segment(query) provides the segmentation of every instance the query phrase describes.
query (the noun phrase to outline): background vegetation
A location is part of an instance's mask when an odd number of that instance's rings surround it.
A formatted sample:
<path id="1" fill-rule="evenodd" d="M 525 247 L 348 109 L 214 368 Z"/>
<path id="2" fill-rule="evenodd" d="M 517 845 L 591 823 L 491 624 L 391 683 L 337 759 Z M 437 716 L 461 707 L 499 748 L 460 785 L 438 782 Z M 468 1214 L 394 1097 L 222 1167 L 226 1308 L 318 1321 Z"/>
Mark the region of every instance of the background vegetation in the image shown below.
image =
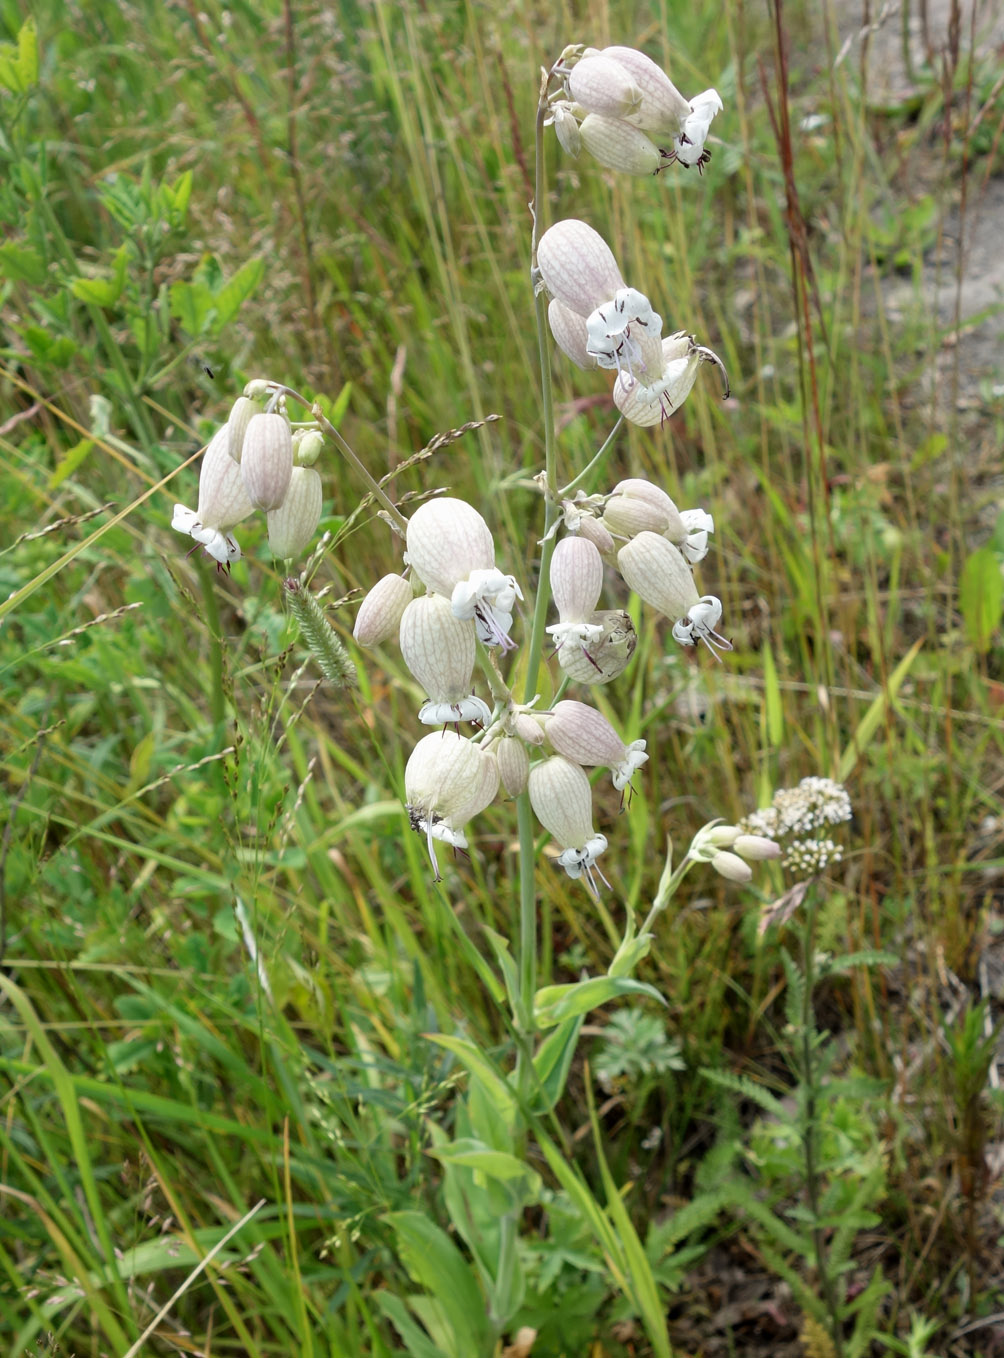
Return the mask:
<path id="1" fill-rule="evenodd" d="M 1000 59 L 938 30 L 909 100 L 877 108 L 862 95 L 870 49 L 846 15 L 788 0 L 779 26 L 767 5 L 352 2 L 327 5 L 37 4 L 38 70 L 19 4 L 0 0 L 0 304 L 0 573 L 3 824 L 0 846 L 0 1313 L 14 1353 L 437 1354 L 435 1316 L 395 1302 L 426 1280 L 390 1223 L 414 1209 L 446 1228 L 436 1130 L 452 1126 L 464 1067 L 426 1034 L 467 1035 L 501 1055 L 511 1038 L 479 971 L 484 927 L 513 931 L 513 815 L 502 802 L 480 819 L 473 853 L 434 888 L 399 801 L 419 696 L 394 652 L 360 655 L 357 691 L 320 684 L 286 616 L 262 532 L 239 533 L 247 559 L 221 576 L 168 529 L 174 500 L 195 504 L 196 455 L 248 377 L 272 376 L 341 408 L 340 431 L 379 476 L 444 432 L 498 414 L 393 481 L 397 497 L 447 485 L 489 514 L 508 568 L 525 581 L 539 532 L 540 390 L 527 263 L 538 73 L 570 40 L 643 46 L 688 94 L 714 84 L 726 102 L 709 171 L 630 182 L 564 158 L 550 142 L 547 217 L 578 214 L 601 228 L 662 313 L 722 353 L 733 381 L 728 403 L 707 379 L 665 429 L 624 431 L 607 471 L 649 477 L 716 515 L 716 547 L 701 577 L 722 599 L 735 651 L 720 667 L 647 631 L 610 712 L 651 751 L 631 810 L 611 830 L 611 892 L 597 903 L 556 873 L 541 875 L 542 983 L 607 967 L 628 907 L 648 910 L 668 834 L 682 846 L 712 816 L 734 819 L 810 772 L 844 777 L 856 807 L 843 868 L 826 886 L 818 939 L 835 956 L 882 948 L 897 960 L 825 975 L 816 994 L 827 1050 L 821 1179 L 840 1286 L 871 1308 L 858 1352 L 995 1353 L 1001 1242 L 994 1004 L 1001 991 L 1001 529 L 995 528 L 1004 401 L 999 374 L 973 364 L 960 324 L 944 327 L 922 288 L 932 260 L 951 278 L 965 222 L 1004 171 Z M 679 1353 L 831 1353 L 810 1297 L 823 1286 L 796 1226 L 806 1183 L 784 1118 L 797 1119 L 783 944 L 757 935 L 757 895 L 693 873 L 640 973 L 669 1003 L 600 1010 L 550 1129 L 613 1221 L 634 1223 Z M 575 1194 L 538 1161 L 550 1202 L 527 1226 L 522 1324 L 539 1330 L 533 1356 L 660 1352 Z M 331 451 L 324 465 L 328 544 L 313 583 L 348 639 L 357 596 L 396 563 L 390 538 Z M 562 464 L 582 467 L 613 422 L 604 386 L 556 361 Z"/>

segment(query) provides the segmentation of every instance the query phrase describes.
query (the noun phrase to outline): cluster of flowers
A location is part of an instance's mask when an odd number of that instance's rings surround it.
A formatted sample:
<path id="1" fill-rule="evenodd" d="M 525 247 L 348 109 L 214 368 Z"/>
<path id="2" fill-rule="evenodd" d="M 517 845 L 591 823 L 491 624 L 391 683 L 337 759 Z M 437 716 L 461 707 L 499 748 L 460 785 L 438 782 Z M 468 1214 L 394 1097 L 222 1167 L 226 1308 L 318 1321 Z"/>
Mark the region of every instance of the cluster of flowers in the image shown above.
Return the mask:
<path id="1" fill-rule="evenodd" d="M 196 511 L 176 503 L 171 527 L 193 538 L 221 566 L 229 568 L 242 554 L 231 529 L 258 510 L 266 513 L 270 549 L 276 559 L 285 560 L 298 555 L 313 538 L 322 512 L 322 484 L 314 465 L 323 445 L 323 435 L 315 428 L 292 429 L 282 400 L 271 383 L 259 379 L 249 383 L 232 408 L 228 419 L 211 440 L 202 459 Z"/>
<path id="2" fill-rule="evenodd" d="M 754 834 L 779 842 L 783 853 L 783 866 L 806 876 L 813 875 L 842 860 L 842 848 L 825 832 L 827 828 L 850 820 L 853 814 L 850 798 L 844 785 L 825 777 L 812 776 L 802 779 L 796 787 L 777 791 L 769 807 L 750 814 L 740 823 L 743 833 Z"/>
<path id="3" fill-rule="evenodd" d="M 552 296 L 548 311 L 549 326 L 560 349 L 582 369 L 603 368 L 617 372 L 612 399 L 626 419 L 644 428 L 663 423 L 684 401 L 695 384 L 699 363 L 711 360 L 722 370 L 725 396 L 729 395 L 728 380 L 721 359 L 684 330 L 662 338 L 662 317 L 655 312 L 645 294 L 625 284 L 610 247 L 594 229 L 579 219 L 565 219 L 550 227 L 539 240 L 537 256 L 539 282 Z"/>
<path id="4" fill-rule="evenodd" d="M 583 148 L 606 168 L 637 175 L 655 174 L 675 162 L 687 168 L 696 165 L 700 173 L 712 154 L 704 145 L 714 116 L 724 106 L 716 90 L 710 89 L 687 101 L 655 62 L 636 49 L 616 45 L 601 50 L 576 45 L 566 48 L 552 72 L 562 86 L 550 99 L 550 121 L 565 152 L 577 156 Z"/>
<path id="5" fill-rule="evenodd" d="M 360 645 L 377 646 L 397 636 L 406 665 L 428 696 L 418 712 L 421 723 L 439 727 L 471 722 L 482 729 L 475 740 L 448 729 L 425 737 L 414 749 L 406 768 L 406 798 L 413 828 L 426 835 L 435 869 L 434 840 L 466 849 L 465 825 L 494 800 L 501 786 L 512 797 L 527 789 L 535 815 L 560 846 L 558 865 L 595 888 L 596 862 L 608 842 L 592 825 L 592 792 L 585 768 L 609 766 L 615 788 L 622 791 L 647 757 L 643 739 L 626 745 L 606 718 L 586 703 L 565 699 L 542 713 L 504 698 L 493 711 L 471 690 L 478 643 L 504 651 L 512 649 L 512 613 L 522 594 L 516 580 L 497 568 L 492 533 L 480 513 L 464 501 L 446 497 L 420 505 L 408 522 L 404 574 L 387 574 L 365 595 L 353 631 Z M 703 640 L 713 652 L 730 646 L 715 630 L 722 608 L 715 596 L 698 596 L 690 566 L 704 557 L 714 520 L 704 510 L 679 511 L 666 493 L 646 480 L 621 481 L 610 494 L 569 501 L 564 506 L 565 533 L 551 557 L 550 584 L 560 620 L 547 629 L 566 677 L 588 685 L 607 683 L 624 671 L 637 641 L 627 613 L 597 609 L 607 559 L 644 601 L 674 620 L 673 635 L 684 646 Z M 414 581 L 426 588 L 416 595 Z"/>

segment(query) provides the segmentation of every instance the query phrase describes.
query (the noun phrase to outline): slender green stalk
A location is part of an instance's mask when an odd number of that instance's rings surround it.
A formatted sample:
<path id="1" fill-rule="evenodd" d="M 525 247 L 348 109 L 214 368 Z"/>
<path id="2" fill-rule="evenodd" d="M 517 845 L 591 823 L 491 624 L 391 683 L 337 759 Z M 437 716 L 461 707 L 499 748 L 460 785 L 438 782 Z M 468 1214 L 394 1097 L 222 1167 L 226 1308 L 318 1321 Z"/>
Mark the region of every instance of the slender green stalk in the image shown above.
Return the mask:
<path id="1" fill-rule="evenodd" d="M 806 1092 L 801 1134 L 805 1167 L 806 1189 L 812 1220 L 812 1230 L 816 1264 L 830 1320 L 830 1327 L 836 1358 L 844 1358 L 839 1306 L 830 1269 L 825 1235 L 819 1223 L 820 1209 L 819 1176 L 816 1138 L 817 1126 L 818 1094 L 816 1054 L 816 1028 L 813 1003 L 815 931 L 818 912 L 818 896 L 814 888 L 810 887 L 805 915 L 805 925 L 802 938 L 804 991 L 799 1055 L 800 1075 Z"/>

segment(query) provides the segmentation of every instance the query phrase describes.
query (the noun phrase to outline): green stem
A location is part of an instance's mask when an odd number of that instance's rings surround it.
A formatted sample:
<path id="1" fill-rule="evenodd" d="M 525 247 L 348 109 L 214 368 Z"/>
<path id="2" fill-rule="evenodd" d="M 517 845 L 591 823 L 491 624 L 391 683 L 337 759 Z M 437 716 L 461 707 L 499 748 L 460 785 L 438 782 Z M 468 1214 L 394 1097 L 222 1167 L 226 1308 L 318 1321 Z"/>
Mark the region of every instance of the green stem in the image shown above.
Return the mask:
<path id="1" fill-rule="evenodd" d="M 819 1088 L 817 1084 L 816 1045 L 816 1029 L 813 1003 L 815 932 L 818 910 L 817 892 L 810 886 L 805 916 L 806 921 L 803 936 L 803 1007 L 801 1028 L 800 1073 L 806 1093 L 802 1132 L 802 1141 L 805 1166 L 807 1196 L 813 1224 L 812 1229 L 816 1265 L 830 1321 L 830 1329 L 836 1358 L 843 1358 L 842 1330 L 838 1302 L 829 1264 L 825 1234 L 819 1223 L 820 1211 L 820 1189 L 816 1139 Z"/>

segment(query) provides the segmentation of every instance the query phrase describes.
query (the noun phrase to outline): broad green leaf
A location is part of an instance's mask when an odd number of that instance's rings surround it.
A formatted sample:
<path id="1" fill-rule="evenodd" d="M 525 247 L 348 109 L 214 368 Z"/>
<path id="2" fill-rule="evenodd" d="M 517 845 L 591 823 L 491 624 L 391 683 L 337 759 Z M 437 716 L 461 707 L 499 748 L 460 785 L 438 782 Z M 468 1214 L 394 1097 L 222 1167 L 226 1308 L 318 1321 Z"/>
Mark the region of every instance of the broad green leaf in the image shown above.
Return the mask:
<path id="1" fill-rule="evenodd" d="M 34 20 L 28 17 L 19 29 L 17 46 L 8 43 L 0 44 L 0 86 L 15 94 L 24 94 L 38 82 L 38 57 L 37 34 Z"/>
<path id="2" fill-rule="evenodd" d="M 519 989 L 519 981 L 515 962 L 506 939 L 487 926 L 483 926 L 483 931 L 495 955 L 502 973 L 512 1013 L 517 1013 Z"/>
<path id="3" fill-rule="evenodd" d="M 78 277 L 71 280 L 69 289 L 75 297 L 86 303 L 106 308 L 114 306 L 121 296 L 125 285 L 129 246 L 125 242 L 114 255 L 112 276 L 107 278 L 90 278 Z"/>
<path id="4" fill-rule="evenodd" d="M 538 1022 L 544 1026 L 549 1026 L 562 1020 L 584 1014 L 625 994 L 644 994 L 665 1005 L 665 999 L 653 986 L 625 977 L 602 976 L 589 978 L 575 983 L 545 987 L 538 991 L 534 1000 L 534 1009 Z"/>
<path id="5" fill-rule="evenodd" d="M 405 1344 L 407 1353 L 413 1358 L 442 1358 L 442 1352 L 410 1316 L 403 1300 L 385 1289 L 380 1289 L 373 1294 L 376 1304 L 398 1332 Z"/>
<path id="6" fill-rule="evenodd" d="M 177 319 L 190 336 L 197 337 L 203 334 L 213 308 L 213 296 L 208 286 L 203 282 L 186 283 L 180 281 L 171 285 L 169 291 L 169 302 L 171 315 Z"/>
<path id="7" fill-rule="evenodd" d="M 44 260 L 33 248 L 15 241 L 9 240 L 0 245 L 0 277 L 14 281 L 23 281 L 37 287 L 43 284 L 47 275 L 47 270 Z"/>
<path id="8" fill-rule="evenodd" d="M 418 1211 L 406 1210 L 387 1214 L 384 1218 L 395 1232 L 404 1266 L 413 1280 L 438 1302 L 452 1331 L 453 1341 L 450 1358 L 469 1358 L 492 1351 L 484 1299 L 472 1269 L 450 1237 L 426 1215 Z"/>
<path id="9" fill-rule="evenodd" d="M 985 653 L 1000 626 L 1002 606 L 1004 599 L 1004 578 L 998 556 L 987 547 L 982 547 L 970 555 L 964 563 L 959 581 L 959 599 L 966 636 L 980 653 Z"/>
<path id="10" fill-rule="evenodd" d="M 515 1111 L 515 1104 L 512 1094 L 504 1080 L 477 1046 L 468 1039 L 446 1034 L 429 1033 L 425 1035 L 428 1040 L 454 1053 L 471 1074 L 477 1078 L 493 1101 L 506 1124 L 511 1126 Z"/>
<path id="11" fill-rule="evenodd" d="M 529 1180 L 532 1194 L 539 1192 L 540 1180 L 536 1172 L 516 1156 L 492 1148 L 474 1137 L 463 1137 L 431 1149 L 429 1153 L 441 1161 L 480 1171 L 492 1178 L 504 1181 L 525 1178 Z"/>
<path id="12" fill-rule="evenodd" d="M 212 333 L 217 334 L 235 319 L 242 305 L 256 290 L 265 272 L 265 260 L 257 256 L 245 262 L 237 272 L 215 295 L 214 302 L 216 313 L 212 328 Z"/>

